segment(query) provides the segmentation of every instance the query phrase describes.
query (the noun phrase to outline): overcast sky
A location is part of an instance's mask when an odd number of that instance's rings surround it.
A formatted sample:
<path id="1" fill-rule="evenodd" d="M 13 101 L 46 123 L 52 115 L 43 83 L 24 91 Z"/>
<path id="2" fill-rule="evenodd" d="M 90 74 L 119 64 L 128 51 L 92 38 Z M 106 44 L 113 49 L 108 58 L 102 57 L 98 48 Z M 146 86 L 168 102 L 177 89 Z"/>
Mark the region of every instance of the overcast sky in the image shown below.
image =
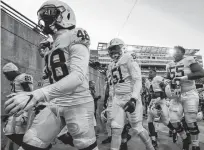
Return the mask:
<path id="1" fill-rule="evenodd" d="M 81 27 L 88 31 L 91 38 L 91 49 L 96 49 L 98 42 L 109 42 L 112 38 L 117 37 L 118 33 L 120 38 L 124 40 L 126 44 L 154 46 L 163 46 L 172 47 L 175 45 L 180 45 L 186 48 L 194 48 L 202 50 L 198 53 L 204 55 L 204 0 L 138 0 L 128 20 L 123 28 L 124 23 L 135 1 L 136 0 L 62 0 L 68 3 L 73 9 L 76 15 L 77 23 L 77 27 Z M 8 4 L 32 20 L 37 23 L 37 11 L 41 5 L 46 0 L 3 0 Z"/>

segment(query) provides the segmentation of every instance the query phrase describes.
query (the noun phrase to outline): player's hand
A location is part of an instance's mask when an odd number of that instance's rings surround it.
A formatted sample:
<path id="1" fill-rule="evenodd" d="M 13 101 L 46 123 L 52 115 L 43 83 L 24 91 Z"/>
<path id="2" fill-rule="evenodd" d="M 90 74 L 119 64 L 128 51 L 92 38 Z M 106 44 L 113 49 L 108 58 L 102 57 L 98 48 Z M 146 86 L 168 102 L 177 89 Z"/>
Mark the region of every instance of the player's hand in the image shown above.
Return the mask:
<path id="1" fill-rule="evenodd" d="M 22 91 L 17 93 L 12 93 L 6 96 L 7 98 L 11 98 L 19 94 L 23 93 L 27 93 L 28 92 Z"/>
<path id="2" fill-rule="evenodd" d="M 44 39 L 40 42 L 40 46 L 45 48 L 46 47 L 51 48 L 51 45 L 53 42 L 54 41 L 51 35 L 48 36 L 48 37 Z"/>
<path id="3" fill-rule="evenodd" d="M 17 95 L 17 93 L 12 93 L 6 96 L 7 98 L 11 98 Z"/>
<path id="4" fill-rule="evenodd" d="M 44 57 L 46 50 L 46 48 L 51 49 L 51 46 L 53 42 L 53 40 L 52 36 L 48 36 L 48 37 L 44 39 L 41 41 L 39 46 L 38 47 L 38 51 L 41 57 Z"/>
<path id="5" fill-rule="evenodd" d="M 125 112 L 128 111 L 126 112 L 133 113 L 135 111 L 136 107 L 136 101 L 138 101 L 134 98 L 132 98 L 124 105 L 123 109 L 124 107 Z"/>
<path id="6" fill-rule="evenodd" d="M 25 111 L 27 111 L 33 107 L 37 102 L 37 99 L 36 101 L 34 94 L 33 96 L 32 92 L 25 92 L 27 93 L 22 93 L 14 96 L 7 100 L 4 105 L 5 107 L 5 112 L 10 115 L 20 116 Z"/>
<path id="7" fill-rule="evenodd" d="M 174 81 L 178 80 L 183 81 L 188 80 L 188 76 L 184 76 L 180 77 L 176 77 L 172 80 Z"/>

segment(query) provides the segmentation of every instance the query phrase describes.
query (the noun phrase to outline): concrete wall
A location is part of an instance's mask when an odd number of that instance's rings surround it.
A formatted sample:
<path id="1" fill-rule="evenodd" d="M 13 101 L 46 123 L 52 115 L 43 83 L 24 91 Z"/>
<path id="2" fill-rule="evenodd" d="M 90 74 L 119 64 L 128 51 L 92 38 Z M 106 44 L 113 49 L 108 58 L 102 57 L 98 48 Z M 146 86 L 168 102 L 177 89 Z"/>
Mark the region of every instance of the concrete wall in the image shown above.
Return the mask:
<path id="1" fill-rule="evenodd" d="M 34 76 L 34 89 L 38 88 L 38 82 L 42 76 L 43 61 L 39 55 L 38 54 L 37 50 L 37 46 L 42 39 L 43 38 L 40 34 L 36 32 L 8 14 L 2 10 L 1 11 L 1 69 L 6 63 L 11 62 L 15 63 L 19 68 L 21 72 L 25 72 Z M 97 71 L 92 68 L 90 68 L 90 79 L 95 81 L 97 86 L 96 88 L 98 95 L 101 95 L 103 100 L 104 94 L 104 76 Z M 1 72 L 1 106 L 2 110 L 1 111 L 3 115 L 4 113 L 3 108 L 3 104 L 6 98 L 6 97 L 10 92 L 11 86 L 10 88 L 10 83 L 9 83 Z M 103 102 L 101 101 L 100 100 L 99 105 Z M 101 108 L 100 105 L 99 108 Z"/>

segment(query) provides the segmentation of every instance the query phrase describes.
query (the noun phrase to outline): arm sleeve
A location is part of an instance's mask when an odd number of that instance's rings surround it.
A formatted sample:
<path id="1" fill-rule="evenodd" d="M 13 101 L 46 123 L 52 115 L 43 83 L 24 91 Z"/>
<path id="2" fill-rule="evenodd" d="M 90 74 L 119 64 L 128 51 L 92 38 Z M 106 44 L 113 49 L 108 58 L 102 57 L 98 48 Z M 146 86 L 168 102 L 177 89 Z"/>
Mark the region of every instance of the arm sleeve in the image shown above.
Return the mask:
<path id="1" fill-rule="evenodd" d="M 133 82 L 133 86 L 132 97 L 136 99 L 138 99 L 140 97 L 140 93 L 142 86 L 141 70 L 137 62 L 136 61 L 135 63 L 133 59 L 129 59 L 127 64 L 128 66 L 129 71 L 131 75 Z"/>
<path id="2" fill-rule="evenodd" d="M 70 63 L 70 74 L 63 78 L 57 82 L 48 86 L 42 88 L 41 90 L 48 101 L 49 100 L 50 100 L 58 97 L 64 94 L 68 93 L 72 93 L 77 87 L 81 85 L 86 77 L 87 71 L 88 73 L 89 55 L 89 49 L 85 46 L 81 44 L 75 44 L 77 45 L 73 45 L 70 49 L 71 56 Z"/>

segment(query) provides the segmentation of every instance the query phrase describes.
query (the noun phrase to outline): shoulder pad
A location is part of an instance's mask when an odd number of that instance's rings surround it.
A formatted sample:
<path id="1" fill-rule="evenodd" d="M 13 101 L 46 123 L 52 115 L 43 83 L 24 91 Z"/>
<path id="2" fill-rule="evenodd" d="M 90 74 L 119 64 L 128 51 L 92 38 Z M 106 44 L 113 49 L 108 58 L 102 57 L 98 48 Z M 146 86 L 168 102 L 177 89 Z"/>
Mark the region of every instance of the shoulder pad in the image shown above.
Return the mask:
<path id="1" fill-rule="evenodd" d="M 72 32 L 71 39 L 71 45 L 78 44 L 82 44 L 89 48 L 90 44 L 90 38 L 86 30 L 85 30 L 81 28 L 76 28 L 71 31 Z"/>
<path id="2" fill-rule="evenodd" d="M 64 32 L 59 35 L 58 36 L 54 41 L 52 45 L 52 50 L 55 49 L 68 47 L 71 43 L 71 31 L 69 30 L 65 30 Z"/>
<path id="3" fill-rule="evenodd" d="M 24 73 L 20 74 L 17 78 L 19 79 L 17 79 L 20 83 L 29 82 L 29 83 L 33 83 L 33 77 L 31 75 Z"/>
<path id="4" fill-rule="evenodd" d="M 126 53 L 124 54 L 123 54 L 119 61 L 121 63 L 119 64 L 124 64 L 128 62 L 130 60 L 134 61 L 133 60 L 133 58 L 131 54 L 127 53 Z"/>
<path id="5" fill-rule="evenodd" d="M 72 30 L 66 30 L 57 37 L 53 43 L 52 48 L 52 49 L 56 49 L 61 48 L 69 47 L 75 44 L 82 44 L 89 48 L 90 44 L 90 38 L 88 34 L 85 29 L 80 28 L 76 28 Z"/>
<path id="6" fill-rule="evenodd" d="M 185 64 L 190 65 L 194 63 L 196 63 L 196 61 L 194 57 L 193 56 L 189 56 L 185 58 L 184 57 L 185 63 Z"/>

